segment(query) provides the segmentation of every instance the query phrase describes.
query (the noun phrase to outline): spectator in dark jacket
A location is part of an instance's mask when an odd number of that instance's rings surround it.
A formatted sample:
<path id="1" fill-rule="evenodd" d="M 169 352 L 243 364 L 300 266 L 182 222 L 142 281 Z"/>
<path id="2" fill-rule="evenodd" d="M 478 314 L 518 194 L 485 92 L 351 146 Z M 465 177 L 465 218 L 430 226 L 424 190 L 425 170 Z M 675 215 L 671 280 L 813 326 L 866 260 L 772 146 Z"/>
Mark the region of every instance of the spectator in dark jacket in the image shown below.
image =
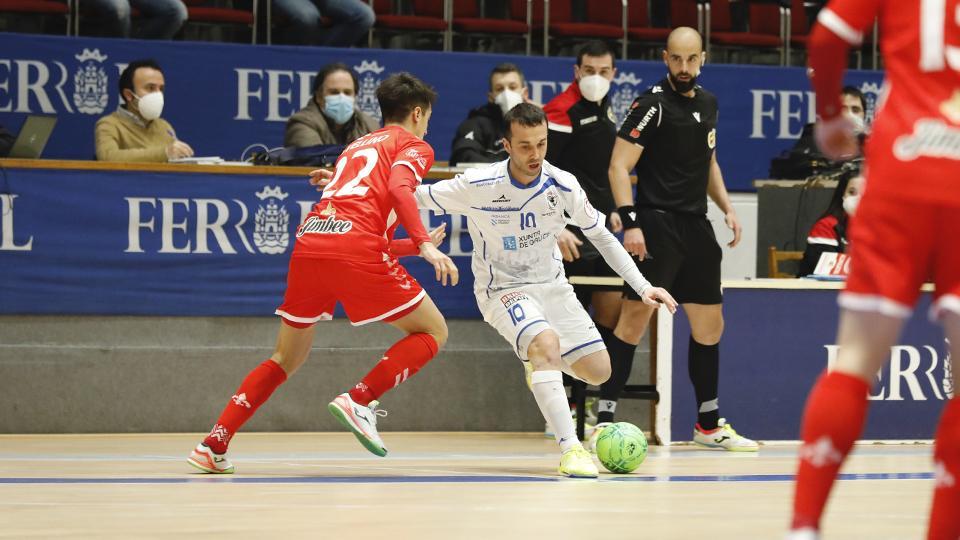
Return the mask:
<path id="1" fill-rule="evenodd" d="M 470 111 L 468 118 L 461 123 L 457 130 L 453 140 L 450 161 L 450 165 L 461 163 L 493 163 L 507 158 L 507 154 L 503 147 L 503 116 L 518 103 L 529 101 L 524 76 L 519 67 L 511 63 L 502 63 L 494 68 L 490 76 L 490 87 L 487 104 Z"/>

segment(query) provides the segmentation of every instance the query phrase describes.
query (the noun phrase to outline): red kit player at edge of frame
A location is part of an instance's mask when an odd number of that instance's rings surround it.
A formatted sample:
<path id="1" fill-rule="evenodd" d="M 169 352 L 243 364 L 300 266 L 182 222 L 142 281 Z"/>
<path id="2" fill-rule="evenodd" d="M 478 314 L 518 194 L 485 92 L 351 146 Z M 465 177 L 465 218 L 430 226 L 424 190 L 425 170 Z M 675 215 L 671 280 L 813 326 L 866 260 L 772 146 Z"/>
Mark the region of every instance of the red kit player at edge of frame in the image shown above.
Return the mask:
<path id="1" fill-rule="evenodd" d="M 433 150 L 424 140 L 436 94 L 430 87 L 408 73 L 397 73 L 385 79 L 376 92 L 386 126 L 351 143 L 337 160 L 334 172 L 314 171 L 311 183 L 328 183 L 319 202 L 299 227 L 289 267 L 285 297 L 276 314 L 282 317 L 275 353 L 247 375 L 206 438 L 191 453 L 187 462 L 205 472 L 227 474 L 235 470 L 226 455 L 228 444 L 237 431 L 271 395 L 306 360 L 312 345 L 315 322 L 331 319 L 336 302 L 340 302 L 353 326 L 382 320 L 408 334 L 389 348 L 371 371 L 350 390 L 336 397 L 327 408 L 371 452 L 382 457 L 388 452 L 376 429 L 378 398 L 412 376 L 436 355 L 448 336 L 445 321 L 432 300 L 395 257 L 418 254 L 435 268 L 437 279 L 444 285 L 458 282 L 458 272 L 452 261 L 434 246 L 444 237 L 442 227 L 428 234 L 422 225 L 413 192 L 433 163 Z M 398 224 L 403 224 L 411 238 L 397 241 L 391 239 Z"/>
<path id="2" fill-rule="evenodd" d="M 960 344 L 960 146 L 960 0 L 834 0 L 822 10 L 808 44 L 812 83 L 817 95 L 818 122 L 814 133 L 822 151 L 834 159 L 853 154 L 856 147 L 852 124 L 840 112 L 841 83 L 849 47 L 862 43 L 863 33 L 879 16 L 879 34 L 887 73 L 878 114 L 866 146 L 866 189 L 850 225 L 851 271 L 846 287 L 839 298 L 838 358 L 833 368 L 819 378 L 808 398 L 801 429 L 802 440 L 789 539 L 818 539 L 822 514 L 838 471 L 863 427 L 871 384 L 888 357 L 919 295 L 922 283 L 931 276 L 936 286 L 930 316 L 941 323 L 951 344 Z M 946 402 L 935 436 L 933 456 L 935 483 L 927 535 L 928 540 L 960 539 L 960 402 L 955 396 Z M 960 372 L 960 354 L 952 354 L 953 374 Z"/>

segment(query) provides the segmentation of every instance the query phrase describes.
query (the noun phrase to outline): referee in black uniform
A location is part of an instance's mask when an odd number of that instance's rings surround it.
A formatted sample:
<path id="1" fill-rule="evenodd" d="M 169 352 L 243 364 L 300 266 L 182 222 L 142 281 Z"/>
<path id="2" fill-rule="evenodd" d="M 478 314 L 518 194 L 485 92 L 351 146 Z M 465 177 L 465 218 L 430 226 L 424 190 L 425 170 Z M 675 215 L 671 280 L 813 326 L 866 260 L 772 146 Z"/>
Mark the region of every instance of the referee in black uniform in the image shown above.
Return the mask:
<path id="1" fill-rule="evenodd" d="M 638 259 L 638 267 L 647 279 L 670 290 L 684 309 L 691 326 L 688 363 L 698 408 L 698 419 L 692 440 L 699 445 L 735 451 L 757 451 L 757 443 L 738 434 L 718 414 L 719 344 L 723 329 L 721 282 L 720 278 L 722 251 L 706 216 L 708 195 L 725 215 L 725 223 L 734 233 L 730 248 L 740 241 L 741 227 L 726 190 L 716 156 L 718 107 L 716 97 L 695 83 L 705 57 L 700 34 L 692 28 L 679 27 L 670 34 L 663 56 L 669 75 L 635 100 L 618 133 L 609 168 L 611 187 L 624 230 L 624 247 Z M 648 324 L 654 308 L 644 305 L 632 291 L 627 291 L 610 348 L 611 360 L 615 354 L 629 354 L 630 359 Z M 637 167 L 637 196 L 635 205 L 628 171 Z"/>

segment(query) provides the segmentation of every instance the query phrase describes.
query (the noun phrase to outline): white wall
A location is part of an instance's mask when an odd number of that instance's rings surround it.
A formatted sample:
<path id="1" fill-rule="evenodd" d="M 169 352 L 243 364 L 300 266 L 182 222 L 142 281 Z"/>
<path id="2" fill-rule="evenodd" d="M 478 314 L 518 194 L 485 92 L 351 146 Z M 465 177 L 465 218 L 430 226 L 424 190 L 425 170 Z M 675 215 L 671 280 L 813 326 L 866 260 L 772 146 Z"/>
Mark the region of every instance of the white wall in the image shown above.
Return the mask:
<path id="1" fill-rule="evenodd" d="M 756 266 L 758 217 L 757 193 L 731 193 L 730 198 L 739 218 L 743 230 L 740 243 L 732 249 L 725 245 L 733 239 L 732 231 L 726 227 L 722 213 L 711 200 L 708 206 L 708 216 L 714 228 L 717 238 L 723 249 L 723 259 L 721 273 L 722 279 L 740 279 L 756 277 Z"/>

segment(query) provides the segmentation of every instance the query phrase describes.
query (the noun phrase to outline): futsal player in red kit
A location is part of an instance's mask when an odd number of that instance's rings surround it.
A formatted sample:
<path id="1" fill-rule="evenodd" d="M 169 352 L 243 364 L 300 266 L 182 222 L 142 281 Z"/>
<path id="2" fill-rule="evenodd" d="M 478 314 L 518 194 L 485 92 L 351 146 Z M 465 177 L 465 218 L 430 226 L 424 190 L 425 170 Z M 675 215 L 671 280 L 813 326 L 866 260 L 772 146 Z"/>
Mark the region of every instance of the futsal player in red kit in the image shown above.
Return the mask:
<path id="1" fill-rule="evenodd" d="M 451 260 L 437 249 L 421 222 L 414 191 L 434 162 L 434 151 L 424 140 L 436 95 L 430 87 L 408 73 L 398 73 L 383 80 L 376 93 L 386 127 L 361 137 L 347 147 L 336 162 L 333 176 L 318 203 L 297 230 L 283 303 L 275 312 L 282 318 L 275 353 L 247 375 L 206 438 L 192 452 L 187 462 L 208 473 L 231 473 L 235 470 L 226 455 L 228 444 L 239 429 L 289 376 L 306 361 L 313 341 L 315 322 L 331 319 L 336 302 L 340 302 L 353 326 L 382 321 L 403 330 L 407 335 L 388 349 L 369 373 L 350 390 L 336 397 L 329 405 L 330 412 L 371 452 L 382 457 L 388 452 L 376 430 L 378 398 L 409 378 L 433 358 L 448 336 L 443 316 L 416 280 L 408 274 L 395 257 L 418 254 L 434 267 L 439 281 L 456 285 L 459 273 Z M 392 241 L 397 224 L 402 224 L 411 238 Z"/>
<path id="2" fill-rule="evenodd" d="M 801 430 L 802 439 L 790 539 L 818 539 L 822 513 L 838 471 L 862 429 L 867 409 L 867 396 L 916 301 L 923 281 L 931 276 L 936 286 L 930 316 L 941 323 L 952 345 L 960 343 L 960 103 L 960 0 L 833 0 L 821 11 L 807 47 L 819 118 L 814 134 L 823 153 L 835 159 L 857 151 L 852 123 L 841 113 L 841 83 L 849 46 L 860 46 L 864 32 L 879 16 L 879 31 L 887 78 L 880 109 L 865 149 L 867 163 L 865 192 L 851 221 L 851 272 L 845 289 L 840 295 L 839 356 L 835 366 L 820 377 L 808 397 Z M 935 486 L 927 536 L 928 540 L 960 539 L 960 401 L 955 397 L 947 401 L 935 435 L 934 458 Z M 960 373 L 960 354 L 952 354 L 953 374 Z"/>

